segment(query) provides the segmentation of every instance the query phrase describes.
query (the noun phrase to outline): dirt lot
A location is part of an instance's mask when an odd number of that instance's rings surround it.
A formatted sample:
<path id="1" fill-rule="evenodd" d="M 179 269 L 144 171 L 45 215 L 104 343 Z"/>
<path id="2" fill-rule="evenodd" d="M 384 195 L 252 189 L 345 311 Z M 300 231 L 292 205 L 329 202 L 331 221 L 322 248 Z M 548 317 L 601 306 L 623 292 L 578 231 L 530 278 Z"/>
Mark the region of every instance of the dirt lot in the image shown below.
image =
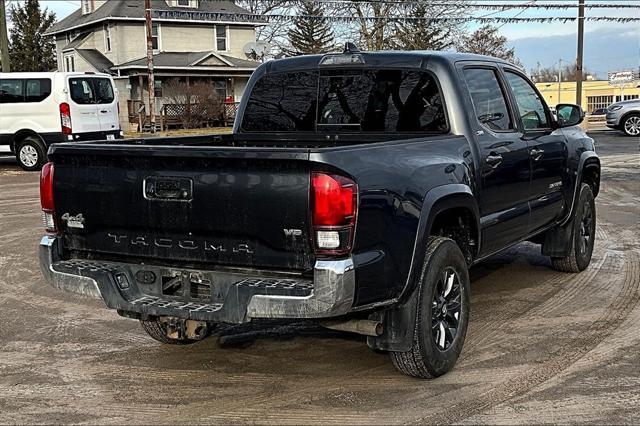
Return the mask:
<path id="1" fill-rule="evenodd" d="M 472 270 L 472 315 L 467 342 L 456 369 L 435 381 L 421 381 L 398 375 L 386 355 L 369 351 L 361 338 L 323 331 L 309 324 L 285 327 L 237 327 L 226 331 L 222 339 L 213 338 L 189 347 L 164 347 L 147 336 L 136 322 L 101 308 L 102 304 L 59 292 L 43 284 L 37 264 L 36 247 L 41 234 L 37 174 L 22 173 L 11 159 L 0 160 L 0 423 L 43 423 L 429 423 L 640 423 L 640 158 L 637 140 L 601 133 L 595 136 L 604 165 L 602 191 L 597 200 L 599 220 L 594 258 L 589 269 L 577 275 L 554 272 L 535 244 L 522 244 Z"/>

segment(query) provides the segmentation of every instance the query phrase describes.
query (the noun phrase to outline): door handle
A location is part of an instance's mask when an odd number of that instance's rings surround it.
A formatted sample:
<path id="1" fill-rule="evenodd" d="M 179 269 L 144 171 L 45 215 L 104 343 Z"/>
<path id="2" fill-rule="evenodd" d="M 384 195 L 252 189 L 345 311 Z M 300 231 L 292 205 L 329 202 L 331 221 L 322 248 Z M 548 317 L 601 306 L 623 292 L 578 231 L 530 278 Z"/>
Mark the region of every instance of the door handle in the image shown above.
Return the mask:
<path id="1" fill-rule="evenodd" d="M 100 112 L 105 114 L 109 111 L 106 110 L 101 110 Z"/>
<path id="2" fill-rule="evenodd" d="M 530 154 L 534 161 L 535 161 L 539 160 L 542 156 L 544 152 L 544 150 L 535 148 L 530 151 Z"/>
<path id="3" fill-rule="evenodd" d="M 489 164 L 492 168 L 496 168 L 498 165 L 502 163 L 503 159 L 502 155 L 494 153 L 490 153 L 486 158 L 485 160 L 487 164 Z"/>

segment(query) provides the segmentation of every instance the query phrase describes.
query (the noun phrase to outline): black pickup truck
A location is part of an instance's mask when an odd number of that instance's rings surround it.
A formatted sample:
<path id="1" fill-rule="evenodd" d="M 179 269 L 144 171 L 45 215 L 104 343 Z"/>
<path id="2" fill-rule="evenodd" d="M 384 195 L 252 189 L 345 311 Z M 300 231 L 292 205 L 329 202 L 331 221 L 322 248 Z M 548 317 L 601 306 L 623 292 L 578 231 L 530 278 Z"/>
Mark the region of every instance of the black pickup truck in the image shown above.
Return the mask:
<path id="1" fill-rule="evenodd" d="M 313 319 L 328 327 L 365 334 L 370 348 L 389 352 L 394 365 L 403 373 L 422 378 L 434 378 L 452 369 L 462 349 L 469 319 L 469 266 L 524 240 L 538 242 L 556 270 L 578 273 L 589 265 L 594 243 L 596 214 L 594 200 L 599 191 L 600 165 L 592 140 L 577 126 L 585 115 L 577 105 L 558 105 L 556 120 L 535 87 L 517 67 L 496 58 L 450 53 L 410 52 L 360 52 L 352 49 L 340 54 L 298 57 L 268 62 L 259 67 L 250 79 L 231 135 L 83 142 L 52 145 L 41 179 L 41 199 L 47 235 L 39 243 L 42 272 L 53 287 L 98 298 L 124 317 L 138 319 L 151 337 L 168 344 L 185 344 L 204 339 L 219 323 L 242 323 L 260 319 Z"/>

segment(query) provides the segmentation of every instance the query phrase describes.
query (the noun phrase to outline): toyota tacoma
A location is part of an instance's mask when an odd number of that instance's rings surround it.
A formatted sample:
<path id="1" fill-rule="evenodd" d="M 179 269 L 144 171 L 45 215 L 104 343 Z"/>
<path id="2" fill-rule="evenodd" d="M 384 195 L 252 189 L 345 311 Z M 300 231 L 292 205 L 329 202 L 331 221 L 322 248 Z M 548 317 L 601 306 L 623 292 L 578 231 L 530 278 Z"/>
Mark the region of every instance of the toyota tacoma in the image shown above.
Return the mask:
<path id="1" fill-rule="evenodd" d="M 122 316 L 139 320 L 147 334 L 165 344 L 187 344 L 206 338 L 219 323 L 239 324 L 264 319 L 292 320 L 311 319 L 327 327 L 364 334 L 371 349 L 388 352 L 398 370 L 413 377 L 434 378 L 452 369 L 464 344 L 470 312 L 469 267 L 521 241 L 537 242 L 556 270 L 579 273 L 589 265 L 594 245 L 596 217 L 594 198 L 599 192 L 600 165 L 593 142 L 578 126 L 585 116 L 578 105 L 558 104 L 556 119 L 538 91 L 520 69 L 500 59 L 466 54 L 426 52 L 361 52 L 350 45 L 343 53 L 298 57 L 266 62 L 253 73 L 241 102 L 232 134 L 68 143 L 51 145 L 41 176 L 41 201 L 47 235 L 39 242 L 42 273 L 53 287 L 97 298 Z"/>

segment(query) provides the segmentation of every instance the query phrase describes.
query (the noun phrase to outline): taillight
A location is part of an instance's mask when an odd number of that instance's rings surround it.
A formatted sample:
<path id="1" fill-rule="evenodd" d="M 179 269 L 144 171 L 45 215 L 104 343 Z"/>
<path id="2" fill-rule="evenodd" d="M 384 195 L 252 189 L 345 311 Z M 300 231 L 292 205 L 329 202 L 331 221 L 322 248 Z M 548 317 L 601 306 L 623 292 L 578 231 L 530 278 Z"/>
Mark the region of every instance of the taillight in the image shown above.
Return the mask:
<path id="1" fill-rule="evenodd" d="M 357 209 L 357 186 L 354 181 L 346 177 L 318 172 L 313 172 L 311 178 L 312 183 L 311 190 L 312 216 L 316 253 L 322 255 L 342 255 L 347 254 L 351 251 L 354 237 Z"/>
<path id="2" fill-rule="evenodd" d="M 55 210 L 53 186 L 54 168 L 54 163 L 48 162 L 42 168 L 40 180 L 40 197 L 43 214 L 43 221 L 46 231 L 50 233 L 56 233 L 57 231 L 55 223 Z"/>
<path id="3" fill-rule="evenodd" d="M 72 134 L 72 129 L 71 116 L 70 105 L 67 103 L 61 103 L 59 107 L 60 111 L 60 116 L 62 129 L 62 133 L 66 135 Z"/>

